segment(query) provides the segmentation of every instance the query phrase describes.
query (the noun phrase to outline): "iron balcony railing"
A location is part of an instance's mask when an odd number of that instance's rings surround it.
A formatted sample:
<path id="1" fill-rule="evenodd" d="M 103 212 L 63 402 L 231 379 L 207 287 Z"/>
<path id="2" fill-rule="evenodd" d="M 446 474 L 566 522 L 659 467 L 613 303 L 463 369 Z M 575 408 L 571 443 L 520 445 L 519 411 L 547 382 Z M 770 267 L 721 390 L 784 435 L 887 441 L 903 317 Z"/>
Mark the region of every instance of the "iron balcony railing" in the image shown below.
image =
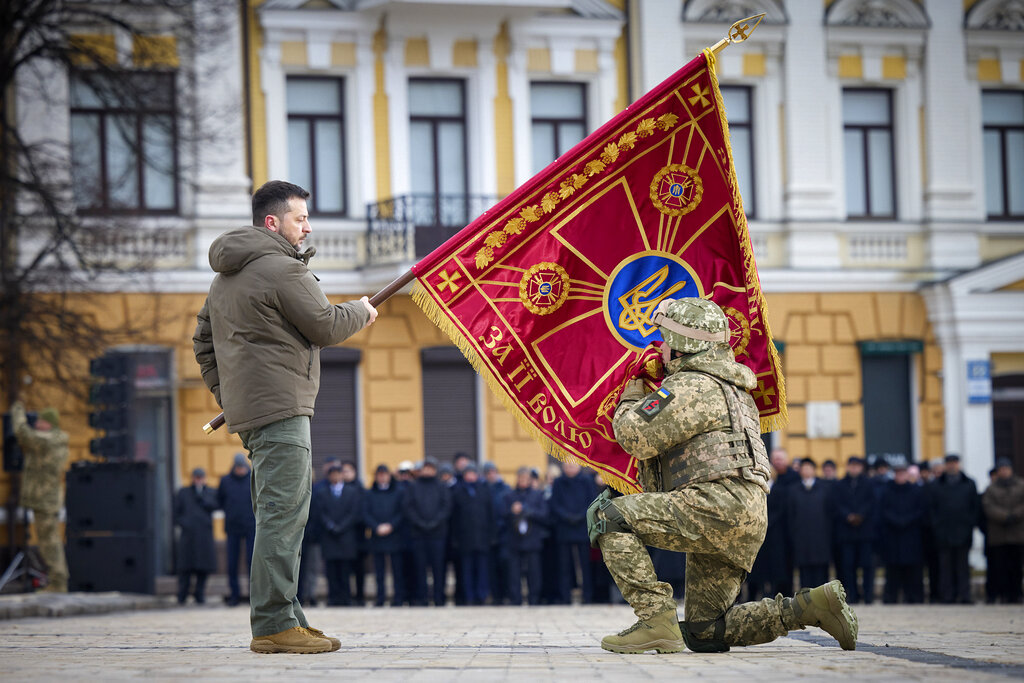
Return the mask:
<path id="1" fill-rule="evenodd" d="M 459 194 L 455 195 L 409 194 L 391 198 L 367 205 L 367 260 L 370 265 L 393 263 L 420 259 L 428 254 L 497 202 L 497 196 Z"/>

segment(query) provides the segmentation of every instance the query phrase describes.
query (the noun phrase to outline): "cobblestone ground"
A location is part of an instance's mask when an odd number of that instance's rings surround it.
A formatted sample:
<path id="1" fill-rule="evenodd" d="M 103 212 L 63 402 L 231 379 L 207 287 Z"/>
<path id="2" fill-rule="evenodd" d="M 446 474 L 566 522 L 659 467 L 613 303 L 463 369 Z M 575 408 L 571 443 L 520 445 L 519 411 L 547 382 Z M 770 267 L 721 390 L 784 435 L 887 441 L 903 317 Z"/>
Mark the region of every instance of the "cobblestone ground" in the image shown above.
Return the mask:
<path id="1" fill-rule="evenodd" d="M 861 626 L 857 652 L 843 652 L 822 630 L 808 629 L 767 644 L 719 654 L 615 655 L 599 648 L 599 638 L 634 621 L 628 607 L 456 608 L 427 609 L 315 608 L 308 611 L 312 624 L 342 639 L 342 651 L 317 655 L 258 655 L 248 651 L 248 614 L 246 609 L 211 606 L 62 618 L 26 618 L 0 622 L 0 678 L 5 680 L 222 679 L 302 680 L 322 677 L 395 681 L 588 680 L 609 679 L 628 681 L 686 676 L 717 680 L 786 681 L 794 678 L 868 680 L 1004 680 L 1024 678 L 1024 611 L 1021 607 L 949 606 L 858 606 Z"/>

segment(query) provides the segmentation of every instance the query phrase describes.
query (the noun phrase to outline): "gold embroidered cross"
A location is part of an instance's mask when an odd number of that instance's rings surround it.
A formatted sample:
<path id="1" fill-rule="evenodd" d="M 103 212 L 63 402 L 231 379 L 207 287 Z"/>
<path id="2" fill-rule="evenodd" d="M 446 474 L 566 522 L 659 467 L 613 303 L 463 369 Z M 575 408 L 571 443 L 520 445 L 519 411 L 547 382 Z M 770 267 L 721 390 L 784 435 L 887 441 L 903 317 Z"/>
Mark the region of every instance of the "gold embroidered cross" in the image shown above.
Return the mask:
<path id="1" fill-rule="evenodd" d="M 702 88 L 700 84 L 696 84 L 692 86 L 692 91 L 696 94 L 688 99 L 688 103 L 692 106 L 699 101 L 702 108 L 708 106 L 710 103 L 706 96 L 710 94 L 709 90 L 706 86 Z"/>
<path id="2" fill-rule="evenodd" d="M 450 274 L 446 271 L 443 271 L 440 276 L 442 281 L 438 288 L 439 292 L 447 288 L 453 293 L 459 289 L 459 285 L 455 284 L 455 280 L 458 280 L 462 275 L 460 272 L 456 271 Z"/>
<path id="3" fill-rule="evenodd" d="M 770 406 L 774 403 L 770 397 L 775 395 L 775 387 L 770 387 L 766 388 L 764 380 L 758 380 L 758 388 L 751 392 L 755 399 L 759 399 L 764 398 L 765 404 Z"/>

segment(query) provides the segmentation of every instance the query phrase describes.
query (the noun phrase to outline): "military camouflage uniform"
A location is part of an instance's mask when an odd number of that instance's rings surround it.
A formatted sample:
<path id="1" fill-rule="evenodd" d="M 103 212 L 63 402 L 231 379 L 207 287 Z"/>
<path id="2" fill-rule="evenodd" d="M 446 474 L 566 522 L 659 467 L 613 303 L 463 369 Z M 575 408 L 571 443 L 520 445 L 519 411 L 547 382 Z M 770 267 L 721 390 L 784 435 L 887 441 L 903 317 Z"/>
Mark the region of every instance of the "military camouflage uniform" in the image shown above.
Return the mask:
<path id="1" fill-rule="evenodd" d="M 687 553 L 683 634 L 692 650 L 701 640 L 739 646 L 768 642 L 800 626 L 787 597 L 733 606 L 764 538 L 767 524 L 766 494 L 770 468 L 759 433 L 758 412 L 749 391 L 757 385 L 753 371 L 735 361 L 727 342 L 695 342 L 696 346 L 661 330 L 671 346 L 689 354 L 669 360 L 661 390 L 645 396 L 641 381 L 631 381 L 622 395 L 613 420 L 616 437 L 625 450 L 638 459 L 639 477 L 644 493 L 616 498 L 610 501 L 631 532 L 604 533 L 597 537 L 606 565 L 641 622 L 676 607 L 670 584 L 658 581 L 646 545 Z M 598 519 L 609 519 L 607 508 L 597 512 Z"/>
<path id="2" fill-rule="evenodd" d="M 63 479 L 69 455 L 68 448 L 68 435 L 53 424 L 51 431 L 37 430 L 28 425 L 24 405 L 19 401 L 11 406 L 12 427 L 25 456 L 25 463 L 21 487 L 21 505 L 32 510 L 39 551 L 48 569 L 48 590 L 67 592 L 68 574 L 63 544 L 58 525 L 58 514 L 64 503 L 64 492 Z"/>

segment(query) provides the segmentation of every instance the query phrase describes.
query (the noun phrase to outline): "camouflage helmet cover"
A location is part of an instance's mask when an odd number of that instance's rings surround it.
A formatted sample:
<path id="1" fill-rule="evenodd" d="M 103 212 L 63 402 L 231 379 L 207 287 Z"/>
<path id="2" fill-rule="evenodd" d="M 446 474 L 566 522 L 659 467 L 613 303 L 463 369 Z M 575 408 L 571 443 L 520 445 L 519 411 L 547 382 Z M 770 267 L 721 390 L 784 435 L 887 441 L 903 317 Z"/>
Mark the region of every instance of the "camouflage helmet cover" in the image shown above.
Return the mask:
<path id="1" fill-rule="evenodd" d="M 655 311 L 652 321 L 659 326 L 663 338 L 670 348 L 688 354 L 701 352 L 711 348 L 714 343 L 721 342 L 728 343 L 729 337 L 728 320 L 720 307 L 712 301 L 700 298 L 664 299 Z"/>

